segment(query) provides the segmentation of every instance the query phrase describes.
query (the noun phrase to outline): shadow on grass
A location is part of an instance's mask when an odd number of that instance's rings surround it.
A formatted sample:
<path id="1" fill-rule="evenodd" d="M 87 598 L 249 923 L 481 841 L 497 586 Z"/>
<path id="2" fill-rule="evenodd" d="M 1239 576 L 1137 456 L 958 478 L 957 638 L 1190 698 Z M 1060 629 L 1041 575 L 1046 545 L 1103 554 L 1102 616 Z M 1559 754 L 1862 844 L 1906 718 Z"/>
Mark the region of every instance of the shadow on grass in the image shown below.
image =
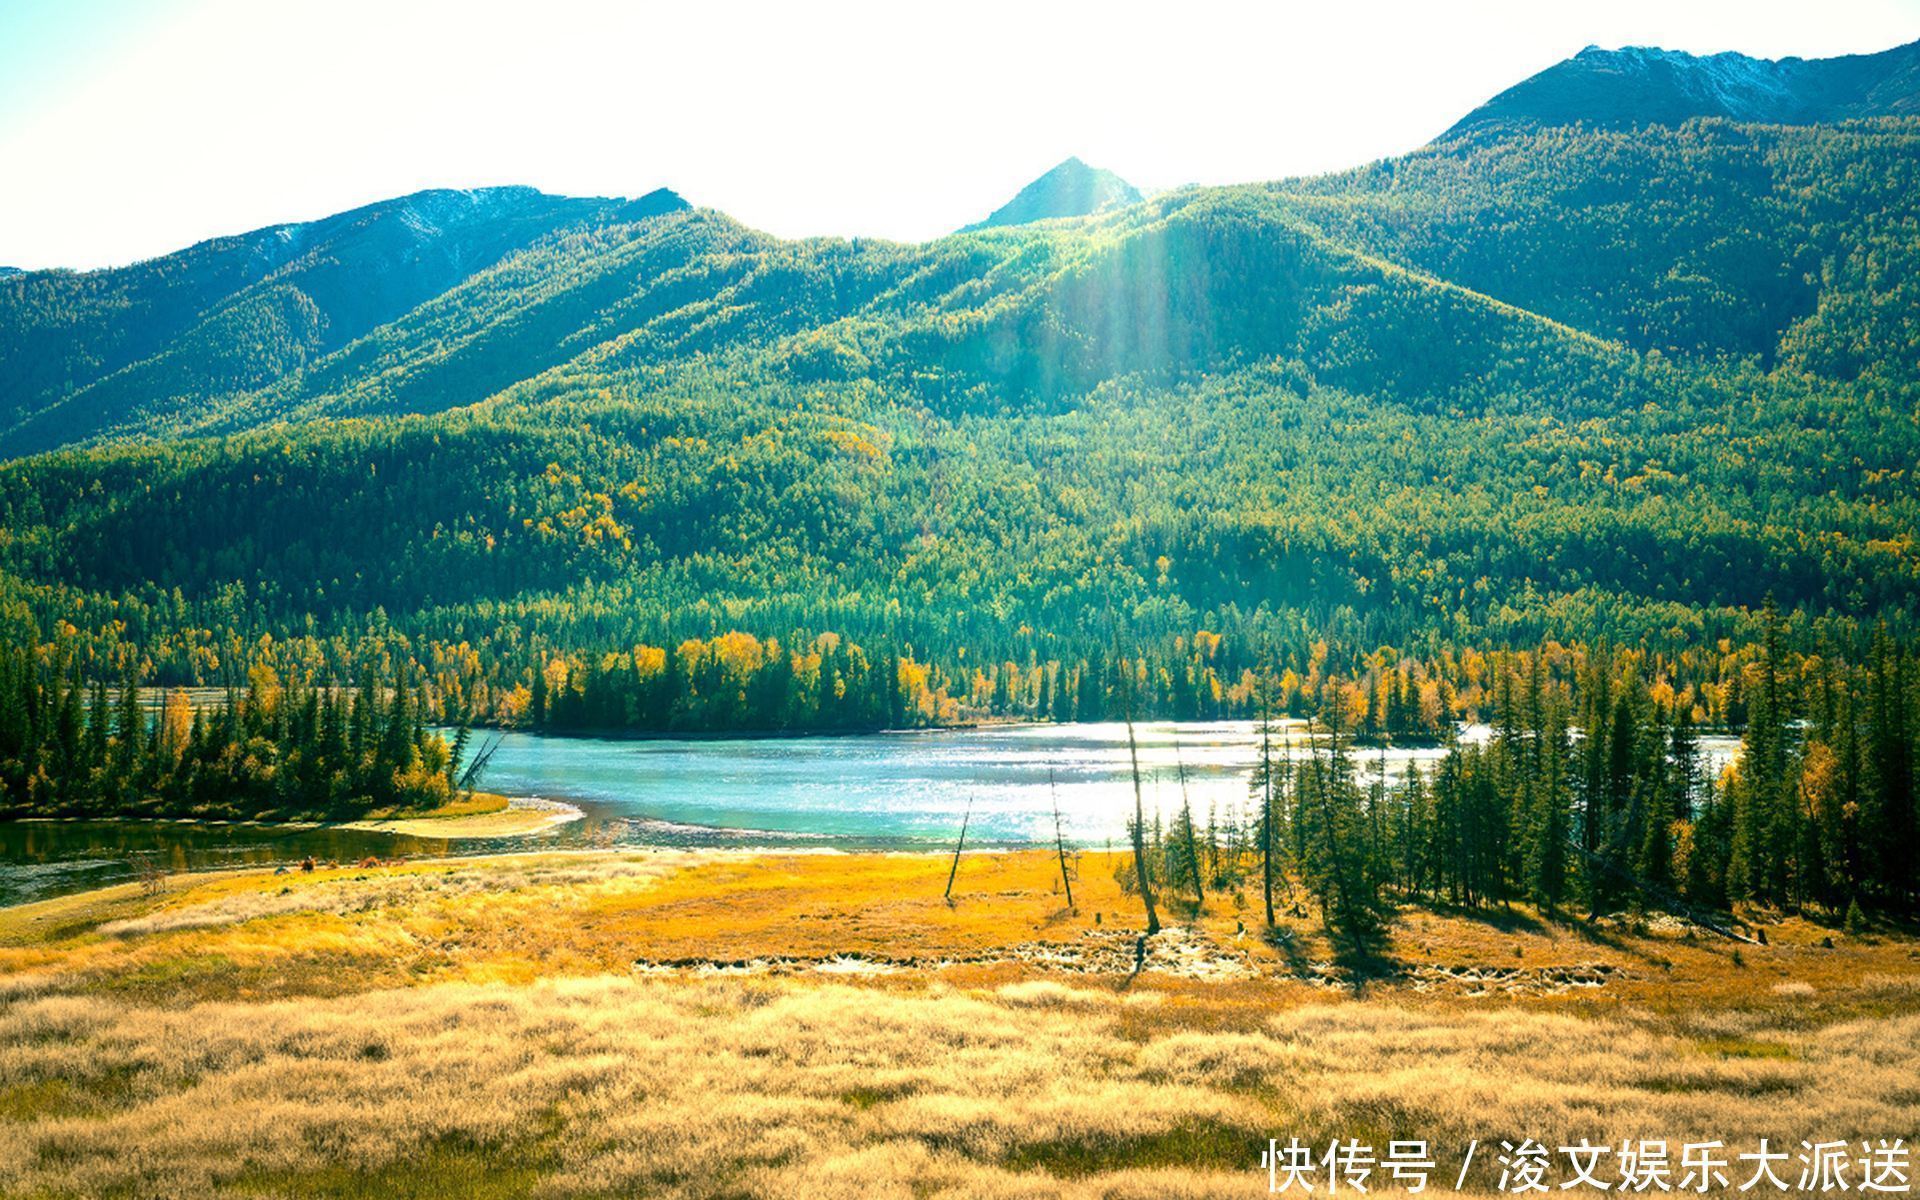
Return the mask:
<path id="1" fill-rule="evenodd" d="M 1329 923 L 1327 933 L 1334 950 L 1334 960 L 1351 982 L 1356 996 L 1363 996 L 1369 984 L 1398 977 L 1402 970 L 1401 965 L 1387 954 L 1389 915 L 1371 911 L 1344 921 Z"/>
<path id="2" fill-rule="evenodd" d="M 535 1191 L 544 1177 L 557 1167 L 559 1161 L 549 1145 L 486 1145 L 455 1133 L 427 1142 L 409 1156 L 372 1169 L 330 1165 L 307 1170 L 248 1169 L 231 1183 L 238 1194 L 261 1194 L 309 1200 L 520 1200 Z"/>
<path id="3" fill-rule="evenodd" d="M 1526 934 L 1547 937 L 1563 934 L 1594 946 L 1600 946 L 1652 965 L 1659 965 L 1658 957 L 1635 945 L 1630 939 L 1590 921 L 1573 909 L 1563 908 L 1543 912 L 1504 905 L 1497 907 L 1477 907 L 1454 904 L 1441 900 L 1420 901 L 1417 905 L 1439 916 L 1473 922 L 1507 934 Z"/>
<path id="4" fill-rule="evenodd" d="M 1442 899 L 1407 900 L 1408 905 L 1424 909 L 1438 916 L 1456 918 L 1481 924 L 1505 933 L 1524 933 L 1545 936 L 1560 923 L 1544 920 L 1538 914 L 1521 909 L 1504 906 L 1498 907 L 1475 907 L 1453 903 Z"/>
<path id="5" fill-rule="evenodd" d="M 1403 972 L 1403 965 L 1387 953 L 1391 913 L 1369 911 L 1358 919 L 1345 922 L 1327 922 L 1325 930 L 1333 949 L 1333 963 L 1359 995 L 1369 983 L 1399 978 Z M 1265 931 L 1265 939 L 1285 960 L 1289 974 L 1304 982 L 1326 982 L 1325 974 L 1316 970 L 1290 929 L 1276 926 Z"/>
<path id="6" fill-rule="evenodd" d="M 1130 1135 L 1099 1132 L 1016 1146 L 1007 1153 L 1002 1164 L 1013 1171 L 1040 1171 L 1057 1178 L 1079 1178 L 1116 1171 L 1165 1167 L 1231 1169 L 1256 1167 L 1268 1133 L 1214 1121 L 1190 1120 L 1163 1131 Z"/>
<path id="7" fill-rule="evenodd" d="M 1044 917 L 1040 923 L 1040 927 L 1050 929 L 1065 924 L 1069 924 L 1078 919 L 1078 906 L 1067 907 L 1062 899 L 1061 906 Z"/>
<path id="8" fill-rule="evenodd" d="M 1264 938 L 1286 961 L 1289 973 L 1303 981 L 1311 976 L 1310 963 L 1290 929 L 1280 926 L 1273 926 L 1266 930 Z"/>

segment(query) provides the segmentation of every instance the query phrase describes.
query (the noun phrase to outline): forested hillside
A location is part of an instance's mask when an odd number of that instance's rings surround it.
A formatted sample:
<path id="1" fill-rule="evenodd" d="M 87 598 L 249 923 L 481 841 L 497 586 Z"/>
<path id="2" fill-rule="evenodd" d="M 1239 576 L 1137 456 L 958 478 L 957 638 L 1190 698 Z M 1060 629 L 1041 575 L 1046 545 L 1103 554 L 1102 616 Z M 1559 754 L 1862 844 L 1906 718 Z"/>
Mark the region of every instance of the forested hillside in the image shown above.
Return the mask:
<path id="1" fill-rule="evenodd" d="M 1920 122 L 1883 120 L 1801 128 L 1748 126 L 1703 119 L 1677 127 L 1600 132 L 1559 128 L 1462 138 L 1341 175 L 1272 185 L 1293 210 L 1333 237 L 1634 348 L 1706 362 L 1721 356 L 1756 357 L 1764 367 L 1781 363 L 1827 379 L 1911 389 L 1920 366 Z"/>
<path id="2" fill-rule="evenodd" d="M 176 254 L 119 269 L 82 273 L 55 271 L 0 273 L 0 448 L 14 455 L 89 438 L 108 430 L 162 428 L 224 396 L 260 388 L 443 292 L 475 271 L 560 230 L 612 220 L 634 220 L 685 206 L 677 196 L 663 191 L 632 202 L 552 197 L 526 187 L 425 192 L 307 223 L 282 225 L 206 242 Z"/>
<path id="3" fill-rule="evenodd" d="M 1436 737 L 1453 718 L 1482 713 L 1485 653 L 1507 647 L 1637 646 L 1709 721 L 1738 721 L 1762 600 L 1777 599 L 1783 636 L 1802 655 L 1859 655 L 1876 625 L 1908 639 L 1920 590 L 1915 270 L 1920 119 L 1887 118 L 1836 125 L 1481 129 L 1401 158 L 1325 178 L 1177 191 L 1082 218 L 968 232 L 925 243 L 777 239 L 663 193 L 634 202 L 557 200 L 534 193 L 429 194 L 325 222 L 217 242 L 121 272 L 2 280 L 8 386 L 34 413 L 0 442 L 14 455 L 62 440 L 79 444 L 0 467 L 0 585 L 9 639 L 60 657 L 85 679 L 228 683 L 262 660 L 302 682 L 413 675 L 436 714 L 620 728 L 792 728 L 1112 714 L 1119 661 L 1151 663 L 1142 712 L 1246 715 L 1259 670 L 1365 681 L 1373 731 Z M 1389 720 L 1379 688 L 1408 699 Z"/>

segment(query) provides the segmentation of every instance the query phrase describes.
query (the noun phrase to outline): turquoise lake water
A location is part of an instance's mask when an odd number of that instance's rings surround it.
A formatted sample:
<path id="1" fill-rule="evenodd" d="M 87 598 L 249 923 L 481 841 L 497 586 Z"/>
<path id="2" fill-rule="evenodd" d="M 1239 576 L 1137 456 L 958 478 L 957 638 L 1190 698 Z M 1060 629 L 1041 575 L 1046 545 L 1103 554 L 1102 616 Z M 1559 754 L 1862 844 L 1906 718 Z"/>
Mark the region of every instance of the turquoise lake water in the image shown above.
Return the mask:
<path id="1" fill-rule="evenodd" d="M 924 848 L 951 844 L 965 818 L 969 845 L 1002 847 L 1051 842 L 1056 801 L 1063 834 L 1071 843 L 1094 847 L 1125 842 L 1133 795 L 1124 725 L 1088 723 L 852 736 L 697 740 L 549 738 L 519 733 L 503 734 L 482 785 L 489 791 L 561 801 L 582 809 L 583 818 L 532 838 L 437 840 L 335 830 L 113 821 L 0 823 L 0 905 L 131 879 L 143 859 L 168 871 L 316 860 L 353 861 L 368 855 L 417 857 L 508 849 L 606 845 L 826 846 L 848 848 Z M 1257 725 L 1238 723 L 1140 725 L 1137 734 L 1148 817 L 1170 818 L 1182 803 L 1181 770 L 1197 821 L 1243 819 L 1260 740 Z M 1408 764 L 1438 759 L 1436 747 L 1354 753 L 1361 779 L 1402 777 Z M 1733 739 L 1702 740 L 1715 767 L 1733 753 Z M 1303 754 L 1305 727 L 1294 724 L 1283 735 Z"/>

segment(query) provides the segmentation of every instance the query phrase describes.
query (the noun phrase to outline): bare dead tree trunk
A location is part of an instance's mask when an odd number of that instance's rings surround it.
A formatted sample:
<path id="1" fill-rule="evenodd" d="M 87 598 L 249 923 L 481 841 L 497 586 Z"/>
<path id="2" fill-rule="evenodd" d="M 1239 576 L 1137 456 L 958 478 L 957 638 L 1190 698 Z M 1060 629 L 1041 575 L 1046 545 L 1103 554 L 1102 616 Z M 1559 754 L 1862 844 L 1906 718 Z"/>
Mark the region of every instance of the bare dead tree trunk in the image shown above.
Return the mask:
<path id="1" fill-rule="evenodd" d="M 967 807 L 963 816 L 963 823 L 960 831 L 953 858 L 944 898 L 948 904 L 952 905 L 951 892 L 955 880 L 970 816 L 973 800 L 970 795 Z"/>
<path id="2" fill-rule="evenodd" d="M 1372 829 L 1372 853 L 1369 867 L 1370 879 L 1370 891 L 1379 881 L 1378 873 L 1381 864 L 1387 861 L 1384 846 L 1386 834 L 1383 824 L 1387 800 L 1387 757 L 1391 741 L 1390 730 L 1382 733 L 1382 741 L 1378 762 L 1378 779 L 1373 800 L 1370 822 Z"/>
<path id="3" fill-rule="evenodd" d="M 497 736 L 483 746 L 461 773 L 454 789 L 456 799 L 465 799 L 471 797 L 479 781 L 489 766 L 491 759 L 502 744 L 503 738 Z"/>
<path id="4" fill-rule="evenodd" d="M 1290 726 L 1282 726 L 1282 756 L 1286 775 L 1284 787 L 1292 790 L 1293 804 L 1297 807 L 1300 802 L 1300 792 L 1294 768 L 1292 730 Z M 1287 873 L 1284 878 L 1287 891 L 1287 904 L 1290 911 L 1299 912 L 1298 883 L 1295 873 Z M 1296 845 L 1293 856 L 1298 867 L 1303 861 Z"/>
<path id="5" fill-rule="evenodd" d="M 1070 874 L 1064 848 L 1064 840 L 1055 784 L 1054 771 L 1049 768 L 1049 785 L 1056 836 L 1056 847 L 1061 875 L 1067 903 L 1070 910 L 1075 908 L 1071 887 Z"/>
<path id="6" fill-rule="evenodd" d="M 1270 738 L 1271 728 L 1270 693 L 1264 680 L 1261 685 L 1261 765 L 1263 792 L 1263 804 L 1261 821 L 1263 894 L 1267 926 L 1271 928 L 1276 924 L 1273 895 L 1274 871 L 1274 826 L 1272 761 Z"/>
<path id="7" fill-rule="evenodd" d="M 1135 819 L 1132 826 L 1132 839 L 1138 884 L 1145 909 L 1147 922 L 1146 933 L 1151 936 L 1160 932 L 1160 924 L 1154 902 L 1147 864 L 1144 837 L 1144 808 L 1133 718 L 1133 665 L 1123 659 L 1122 667 L 1127 673 L 1124 694 L 1123 712 L 1127 731 L 1133 789 L 1136 802 Z"/>

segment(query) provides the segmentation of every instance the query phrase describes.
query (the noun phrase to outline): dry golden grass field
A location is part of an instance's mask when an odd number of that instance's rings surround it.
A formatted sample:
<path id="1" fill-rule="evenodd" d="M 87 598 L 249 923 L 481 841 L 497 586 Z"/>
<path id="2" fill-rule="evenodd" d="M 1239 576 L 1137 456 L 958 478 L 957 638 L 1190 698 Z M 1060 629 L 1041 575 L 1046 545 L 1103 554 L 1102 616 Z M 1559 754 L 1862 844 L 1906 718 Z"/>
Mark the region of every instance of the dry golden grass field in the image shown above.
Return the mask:
<path id="1" fill-rule="evenodd" d="M 660 852 L 527 855 L 281 875 L 254 872 L 185 876 L 0 911 L 0 1195 L 10 1197 L 1249 1196 L 1269 1190 L 1259 1158 L 1269 1139 L 1429 1140 L 1439 1163 L 1428 1193 L 1451 1193 L 1468 1142 L 1482 1147 L 1464 1190 L 1495 1191 L 1498 1142 L 1658 1139 L 1753 1145 L 1904 1137 L 1920 1133 L 1920 942 L 1894 929 L 1853 936 L 1791 919 L 1767 924 L 1768 945 L 1741 945 L 1663 918 L 1598 926 L 1545 922 L 1525 910 L 1474 919 L 1407 908 L 1362 962 L 1335 953 L 1312 918 L 1291 915 L 1273 943 L 1229 895 L 1196 916 L 1176 910 L 1135 971 L 1137 913 L 1104 855 L 1086 854 L 1070 912 L 1045 853 L 968 855 L 945 904 L 946 859 L 914 856 Z"/>

